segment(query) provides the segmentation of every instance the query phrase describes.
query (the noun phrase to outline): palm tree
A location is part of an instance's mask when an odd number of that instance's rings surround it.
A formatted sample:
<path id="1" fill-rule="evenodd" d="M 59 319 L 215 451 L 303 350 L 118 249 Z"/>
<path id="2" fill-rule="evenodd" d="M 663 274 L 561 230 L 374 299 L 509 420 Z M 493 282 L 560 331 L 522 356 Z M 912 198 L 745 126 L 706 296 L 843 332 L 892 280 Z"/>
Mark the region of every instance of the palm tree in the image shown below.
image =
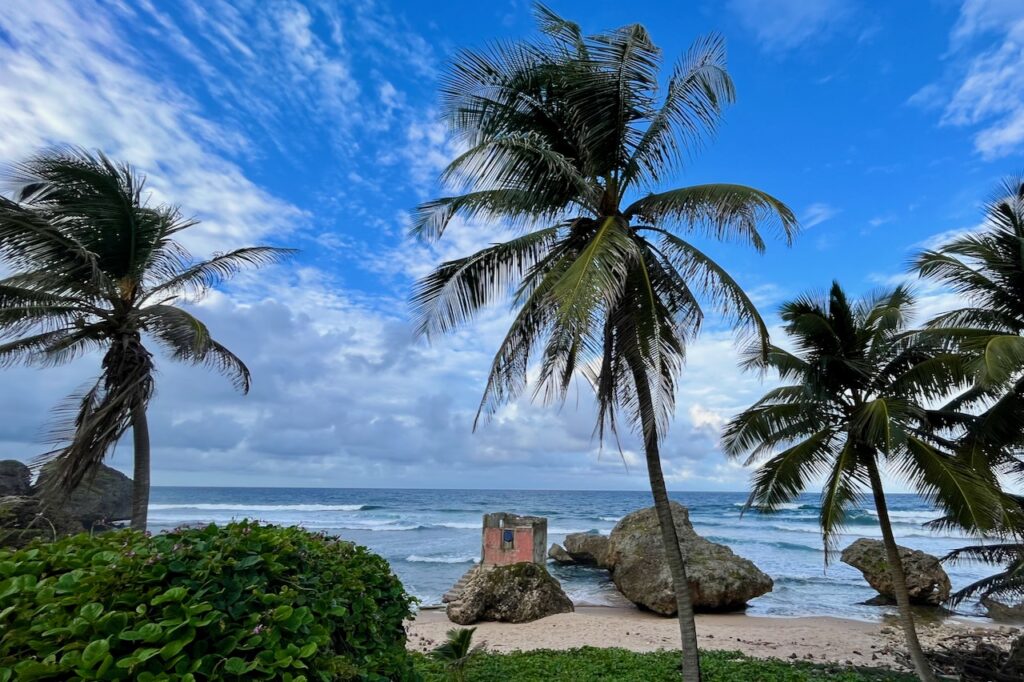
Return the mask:
<path id="1" fill-rule="evenodd" d="M 947 339 L 955 349 L 969 358 L 976 385 L 948 405 L 949 411 L 963 414 L 964 448 L 981 466 L 989 466 L 1024 482 L 1024 427 L 1024 323 L 1024 178 L 1010 178 L 1004 182 L 987 208 L 982 230 L 961 235 L 934 249 L 920 253 L 913 263 L 919 275 L 952 289 L 964 298 L 967 305 L 935 317 L 927 325 L 927 330 L 938 337 Z"/>
<path id="2" fill-rule="evenodd" d="M 999 503 L 986 481 L 957 457 L 956 444 L 936 428 L 932 403 L 971 383 L 964 358 L 946 349 L 944 343 L 907 332 L 914 299 L 904 286 L 852 303 L 836 282 L 825 299 L 805 295 L 781 306 L 781 318 L 795 352 L 772 345 L 765 361 L 756 347 L 746 365 L 776 371 L 785 384 L 772 390 L 726 425 L 723 437 L 724 450 L 733 458 L 749 453 L 747 464 L 762 463 L 754 474 L 749 504 L 770 512 L 799 495 L 812 480 L 824 478 L 820 520 L 827 557 L 850 509 L 858 506 L 864 489 L 870 492 L 876 509 L 901 621 L 915 669 L 922 680 L 934 680 L 917 638 L 903 569 L 889 517 L 882 481 L 884 468 L 942 507 L 951 519 L 980 528 L 991 527 Z"/>
<path id="3" fill-rule="evenodd" d="M 463 51 L 457 56 L 442 86 L 443 113 L 457 141 L 467 149 L 447 167 L 442 179 L 459 185 L 462 193 L 421 204 L 412 231 L 425 240 L 439 240 L 453 216 L 489 218 L 518 231 L 519 235 L 442 265 L 418 283 L 413 296 L 418 332 L 429 337 L 446 333 L 471 320 L 480 309 L 507 296 L 518 311 L 493 361 L 475 425 L 521 395 L 534 362 L 540 365 L 533 397 L 562 403 L 577 373 L 590 382 L 597 396 L 599 438 L 607 430 L 618 438 L 619 413 L 642 439 L 654 502 L 676 594 L 683 649 L 684 679 L 699 680 L 697 644 L 691 596 L 660 462 L 660 445 L 674 408 L 674 392 L 687 344 L 699 331 L 706 301 L 767 344 L 767 330 L 755 307 L 736 281 L 687 237 L 697 234 L 719 240 L 736 239 L 762 252 L 765 245 L 758 224 L 771 221 L 788 241 L 797 227 L 792 211 L 770 195 L 742 185 L 708 184 L 651 192 L 718 122 L 723 106 L 734 99 L 721 37 L 699 39 L 676 65 L 660 102 L 656 97 L 661 54 L 642 25 L 632 25 L 590 36 L 541 5 L 536 7 L 542 40 L 498 44 L 485 51 Z"/>
<path id="4" fill-rule="evenodd" d="M 927 324 L 926 332 L 947 340 L 951 346 L 967 358 L 975 380 L 974 387 L 946 405 L 946 412 L 959 415 L 964 434 L 959 447 L 980 469 L 991 468 L 1020 483 L 1024 477 L 1024 355 L 1024 177 L 1010 177 L 1003 182 L 986 208 L 982 229 L 963 234 L 917 256 L 914 265 L 920 276 L 952 289 L 965 299 L 963 306 L 935 317 Z M 999 529 L 1000 542 L 965 547 L 948 554 L 947 560 L 977 560 L 1004 565 L 1004 570 L 961 589 L 950 599 L 953 606 L 973 597 L 999 597 L 1013 601 L 1024 598 L 1024 544 L 1021 540 L 1024 512 L 1024 499 L 1010 495 L 1005 498 L 1008 521 Z"/>
<path id="5" fill-rule="evenodd" d="M 77 148 L 61 148 L 42 153 L 10 168 L 12 198 L 0 197 L 0 260 L 14 272 L 0 281 L 0 342 L 0 366 L 18 363 L 49 366 L 66 363 L 90 351 L 103 350 L 100 377 L 88 389 L 71 397 L 63 410 L 69 418 L 56 437 L 64 446 L 40 458 L 57 460 L 50 493 L 71 490 L 91 473 L 130 426 L 134 437 L 134 478 L 131 527 L 146 528 L 150 481 L 150 446 L 146 409 L 154 389 L 154 360 L 142 341 L 145 334 L 167 350 L 173 359 L 212 367 L 227 375 L 241 392 L 248 392 L 251 374 L 241 360 L 212 338 L 205 324 L 176 303 L 194 300 L 242 268 L 276 262 L 290 251 L 271 247 L 244 248 L 198 262 L 173 238 L 198 222 L 184 217 L 175 206 L 150 206 L 143 193 L 145 180 L 132 167 Z"/>
<path id="6" fill-rule="evenodd" d="M 464 682 L 466 678 L 466 667 L 472 659 L 482 652 L 482 645 L 472 646 L 472 640 L 476 627 L 470 628 L 453 628 L 446 633 L 447 640 L 431 652 L 431 657 L 444 664 L 454 682 Z"/>

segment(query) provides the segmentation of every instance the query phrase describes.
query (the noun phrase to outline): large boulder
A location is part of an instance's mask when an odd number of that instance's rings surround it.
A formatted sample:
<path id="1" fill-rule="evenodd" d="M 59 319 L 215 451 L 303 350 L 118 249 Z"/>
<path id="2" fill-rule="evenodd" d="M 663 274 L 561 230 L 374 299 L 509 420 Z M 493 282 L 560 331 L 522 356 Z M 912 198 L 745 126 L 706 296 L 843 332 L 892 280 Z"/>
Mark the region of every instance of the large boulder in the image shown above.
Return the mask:
<path id="1" fill-rule="evenodd" d="M 447 615 L 452 622 L 462 625 L 467 625 L 483 620 L 516 623 L 528 622 L 558 613 L 573 612 L 573 605 L 562 589 L 558 581 L 550 575 L 544 567 L 531 562 L 524 562 L 505 566 L 479 567 L 465 584 L 461 594 L 456 600 L 448 603 Z"/>
<path id="2" fill-rule="evenodd" d="M 547 554 L 548 558 L 553 560 L 557 563 L 563 565 L 571 565 L 576 563 L 575 559 L 560 545 L 555 543 L 550 546 Z"/>
<path id="3" fill-rule="evenodd" d="M 0 498 L 0 547 L 21 548 L 36 538 L 51 541 L 84 531 L 82 524 L 59 508 L 45 505 L 38 497 L 8 496 Z"/>
<path id="4" fill-rule="evenodd" d="M 13 496 L 25 496 L 31 493 L 31 472 L 28 466 L 18 460 L 2 460 L 0 464 L 0 497 Z"/>
<path id="5" fill-rule="evenodd" d="M 948 598 L 951 590 L 951 583 L 938 558 L 921 551 L 899 546 L 899 550 L 911 602 L 918 605 L 938 606 Z M 860 538 L 842 551 L 841 561 L 860 570 L 867 582 L 884 598 L 889 601 L 894 601 L 895 597 L 886 550 L 881 540 Z"/>
<path id="6" fill-rule="evenodd" d="M 724 611 L 742 609 L 748 601 L 772 590 L 774 581 L 750 561 L 737 555 L 726 546 L 710 542 L 696 534 L 689 520 L 687 508 L 675 502 L 671 502 L 672 512 L 684 559 L 695 609 L 702 611 Z M 631 513 L 618 522 L 610 534 L 606 561 L 611 567 L 613 581 L 626 598 L 641 607 L 666 616 L 675 615 L 677 611 L 672 579 L 664 553 L 656 511 L 651 507 Z"/>
<path id="7" fill-rule="evenodd" d="M 608 562 L 609 537 L 591 533 L 574 533 L 566 536 L 564 543 L 564 549 L 577 564 L 592 565 L 607 568 L 611 565 Z"/>
<path id="8" fill-rule="evenodd" d="M 86 529 L 106 527 L 113 522 L 131 518 L 133 482 L 131 478 L 113 468 L 100 464 L 93 474 L 87 475 L 80 485 L 70 494 L 62 497 L 59 504 L 60 508 L 68 514 L 81 522 Z M 44 489 L 55 472 L 54 463 L 43 467 L 36 485 L 37 494 Z"/>
<path id="9" fill-rule="evenodd" d="M 985 597 L 981 599 L 981 603 L 985 608 L 989 617 L 998 622 L 1011 623 L 1024 623 L 1024 601 L 1012 602 L 1008 603 L 992 597 Z"/>

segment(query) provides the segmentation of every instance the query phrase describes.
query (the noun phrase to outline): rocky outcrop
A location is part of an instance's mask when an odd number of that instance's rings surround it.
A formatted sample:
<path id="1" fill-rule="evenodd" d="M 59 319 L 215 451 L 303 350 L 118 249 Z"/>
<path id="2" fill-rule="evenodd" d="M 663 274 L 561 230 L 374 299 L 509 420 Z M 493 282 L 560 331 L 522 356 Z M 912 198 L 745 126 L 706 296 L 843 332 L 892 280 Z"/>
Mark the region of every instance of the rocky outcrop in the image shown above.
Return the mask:
<path id="1" fill-rule="evenodd" d="M 591 533 L 574 533 L 566 536 L 564 544 L 565 550 L 575 563 L 610 568 L 608 559 L 609 537 Z"/>
<path id="2" fill-rule="evenodd" d="M 985 597 L 981 599 L 981 603 L 985 608 L 989 617 L 998 622 L 1009 623 L 1024 623 L 1024 601 L 1013 603 L 1009 603 L 990 597 Z M 1024 645 L 1024 638 L 1022 638 L 1022 645 Z"/>
<path id="3" fill-rule="evenodd" d="M 771 591 L 774 581 L 750 561 L 737 555 L 728 547 L 711 542 L 697 535 L 689 521 L 687 508 L 672 501 L 672 512 L 685 562 L 695 609 L 702 611 L 720 611 L 742 609 L 749 600 Z M 611 532 L 605 561 L 611 568 L 613 581 L 624 596 L 637 605 L 663 615 L 674 615 L 677 610 L 671 576 L 664 554 L 659 525 L 655 511 L 652 507 L 631 513 L 622 519 Z"/>
<path id="4" fill-rule="evenodd" d="M 575 559 L 560 545 L 554 542 L 549 548 L 547 556 L 558 564 L 567 565 L 571 565 L 576 563 Z"/>
<path id="5" fill-rule="evenodd" d="M 82 524 L 58 507 L 47 506 L 37 497 L 15 496 L 0 497 L 0 547 L 21 548 L 36 538 L 50 541 L 84 531 Z"/>
<path id="6" fill-rule="evenodd" d="M 131 515 L 133 482 L 131 478 L 110 467 L 100 464 L 94 474 L 88 475 L 72 493 L 61 498 L 60 505 L 62 510 L 79 521 L 87 529 L 106 526 L 112 522 L 129 519 Z M 54 473 L 54 464 L 43 467 L 36 485 L 37 491 L 44 489 Z"/>
<path id="7" fill-rule="evenodd" d="M 919 605 L 938 606 L 948 598 L 951 590 L 951 583 L 938 558 L 921 551 L 899 546 L 899 550 L 911 602 Z M 867 582 L 887 600 L 894 601 L 895 597 L 886 550 L 881 540 L 860 538 L 842 551 L 841 561 L 860 570 Z"/>
<path id="8" fill-rule="evenodd" d="M 29 495 L 31 491 L 31 472 L 28 466 L 18 460 L 2 460 L 0 464 L 0 497 Z"/>
<path id="9" fill-rule="evenodd" d="M 515 623 L 525 623 L 558 613 L 573 612 L 573 606 L 556 579 L 551 576 L 544 567 L 529 561 L 505 566 L 479 567 L 467 581 L 457 599 L 447 604 L 447 615 L 452 622 L 462 625 L 468 625 L 480 621 L 497 621 Z"/>

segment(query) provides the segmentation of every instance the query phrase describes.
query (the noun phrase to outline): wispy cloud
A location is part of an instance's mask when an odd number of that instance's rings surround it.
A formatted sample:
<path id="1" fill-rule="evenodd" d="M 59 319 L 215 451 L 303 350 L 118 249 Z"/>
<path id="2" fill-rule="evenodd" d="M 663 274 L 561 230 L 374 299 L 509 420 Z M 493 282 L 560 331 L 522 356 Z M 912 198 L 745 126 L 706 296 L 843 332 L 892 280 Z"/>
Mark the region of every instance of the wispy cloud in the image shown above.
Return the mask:
<path id="1" fill-rule="evenodd" d="M 949 83 L 924 85 L 908 102 L 929 109 L 941 109 L 940 125 L 974 128 L 974 148 L 982 157 L 989 160 L 1000 158 L 1019 151 L 1024 145 L 1024 4 L 1016 0 L 965 0 L 950 36 L 950 73 L 946 76 Z"/>
<path id="2" fill-rule="evenodd" d="M 203 251 L 285 235 L 303 219 L 303 211 L 254 184 L 232 158 L 246 150 L 247 139 L 203 116 L 194 100 L 172 83 L 147 77 L 141 56 L 132 49 L 119 24 L 90 3 L 26 2 L 0 16 L 0 25 L 9 38 L 0 42 L 0 158 L 5 163 L 21 159 L 43 146 L 66 143 L 102 148 L 114 157 L 129 159 L 148 175 L 155 199 L 175 203 L 187 198 L 184 209 L 205 221 L 188 237 L 189 245 Z"/>
<path id="3" fill-rule="evenodd" d="M 766 51 L 781 52 L 827 38 L 848 20 L 853 15 L 853 4 L 848 0 L 729 0 L 728 7 L 744 27 L 751 32 Z"/>
<path id="4" fill-rule="evenodd" d="M 823 223 L 837 215 L 840 210 L 826 203 L 818 202 L 807 207 L 800 218 L 802 226 L 807 229 L 811 228 Z"/>

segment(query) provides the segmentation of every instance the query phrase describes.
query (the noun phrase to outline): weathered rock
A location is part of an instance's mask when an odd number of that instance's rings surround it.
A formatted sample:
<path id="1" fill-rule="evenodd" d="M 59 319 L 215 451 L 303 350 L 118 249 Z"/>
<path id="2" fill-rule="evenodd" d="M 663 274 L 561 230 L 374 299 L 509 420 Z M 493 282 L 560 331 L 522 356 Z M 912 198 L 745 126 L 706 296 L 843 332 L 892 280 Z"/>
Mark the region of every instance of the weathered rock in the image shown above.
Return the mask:
<path id="1" fill-rule="evenodd" d="M 47 507 L 38 497 L 8 496 L 0 498 L 0 547 L 22 547 L 37 538 L 49 541 L 84 531 L 82 524 L 59 508 Z"/>
<path id="2" fill-rule="evenodd" d="M 564 544 L 565 550 L 576 563 L 586 565 L 593 565 L 606 568 L 610 566 L 608 559 L 609 537 L 591 533 L 574 533 L 566 536 Z"/>
<path id="3" fill-rule="evenodd" d="M 528 622 L 558 613 L 573 612 L 573 606 L 556 579 L 551 576 L 543 566 L 530 562 L 525 562 L 503 566 L 480 567 L 466 583 L 458 599 L 448 604 L 447 615 L 452 622 L 462 625 L 467 625 L 483 620 L 516 623 Z"/>
<path id="4" fill-rule="evenodd" d="M 672 501 L 672 511 L 686 567 L 695 609 L 703 611 L 741 610 L 749 600 L 773 590 L 773 580 L 750 561 L 737 555 L 728 547 L 711 542 L 697 535 L 689 521 L 687 508 Z M 624 596 L 637 605 L 663 615 L 674 615 L 677 611 L 671 576 L 664 554 L 659 525 L 655 510 L 651 507 L 631 513 L 618 522 L 610 535 L 606 561 L 611 567 L 613 581 Z"/>
<path id="5" fill-rule="evenodd" d="M 899 551 L 905 574 L 908 592 L 912 603 L 921 605 L 938 606 L 948 598 L 951 590 L 951 583 L 938 558 L 921 551 L 900 546 Z M 868 583 L 883 597 L 890 600 L 895 599 L 886 551 L 882 540 L 860 538 L 842 551 L 841 561 L 860 570 Z"/>
<path id="6" fill-rule="evenodd" d="M 986 609 L 987 615 L 995 621 L 1007 623 L 1024 623 L 1024 601 L 1013 603 L 1007 603 L 991 597 L 986 597 L 981 599 L 981 603 Z"/>
<path id="7" fill-rule="evenodd" d="M 133 482 L 131 478 L 116 470 L 101 464 L 93 475 L 87 476 L 71 494 L 63 497 L 60 502 L 61 509 L 80 521 L 85 528 L 102 527 L 114 522 L 129 519 L 131 515 Z M 37 493 L 45 487 L 54 471 L 52 464 L 43 467 L 36 485 Z"/>
<path id="8" fill-rule="evenodd" d="M 548 550 L 548 557 L 559 564 L 568 565 L 576 563 L 575 559 L 560 545 L 554 542 Z"/>
<path id="9" fill-rule="evenodd" d="M 0 497 L 13 496 L 25 496 L 31 493 L 31 470 L 23 463 L 16 460 L 2 460 L 0 464 Z"/>

